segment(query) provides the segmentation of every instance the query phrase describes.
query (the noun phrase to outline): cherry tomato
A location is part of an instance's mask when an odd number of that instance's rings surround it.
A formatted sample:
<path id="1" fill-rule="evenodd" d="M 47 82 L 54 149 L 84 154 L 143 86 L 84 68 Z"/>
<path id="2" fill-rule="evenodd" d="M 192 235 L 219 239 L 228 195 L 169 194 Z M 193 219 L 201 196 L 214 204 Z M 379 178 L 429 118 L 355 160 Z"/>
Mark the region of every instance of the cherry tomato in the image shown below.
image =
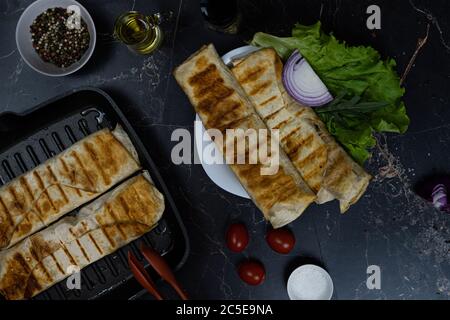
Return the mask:
<path id="1" fill-rule="evenodd" d="M 234 223 L 229 226 L 229 227 L 227 231 L 226 239 L 228 248 L 232 251 L 235 252 L 242 252 L 247 246 L 249 242 L 249 237 L 248 232 L 244 224 L 240 223 Z"/>
<path id="2" fill-rule="evenodd" d="M 266 236 L 266 240 L 270 247 L 275 251 L 282 254 L 287 254 L 294 248 L 295 244 L 295 238 L 291 230 L 287 228 L 282 228 L 278 229 L 271 229 L 267 232 Z"/>
<path id="3" fill-rule="evenodd" d="M 260 262 L 252 260 L 247 260 L 239 265 L 238 270 L 239 275 L 241 279 L 245 282 L 250 285 L 258 285 L 262 283 L 264 281 L 265 277 L 265 268 Z"/>

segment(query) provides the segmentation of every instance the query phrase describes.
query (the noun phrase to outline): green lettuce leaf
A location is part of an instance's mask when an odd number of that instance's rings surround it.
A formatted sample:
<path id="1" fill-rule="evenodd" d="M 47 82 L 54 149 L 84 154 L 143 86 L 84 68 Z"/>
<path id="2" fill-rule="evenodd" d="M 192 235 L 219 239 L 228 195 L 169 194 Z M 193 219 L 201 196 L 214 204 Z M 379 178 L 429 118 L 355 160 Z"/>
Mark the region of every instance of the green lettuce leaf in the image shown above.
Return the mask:
<path id="1" fill-rule="evenodd" d="M 378 52 L 371 47 L 359 46 L 347 46 L 345 42 L 338 41 L 334 36 L 323 33 L 321 29 L 321 22 L 317 23 L 311 26 L 296 24 L 292 31 L 292 37 L 278 37 L 263 33 L 256 33 L 252 41 L 253 45 L 264 47 L 273 47 L 285 61 L 296 48 L 305 57 L 333 95 L 337 96 L 340 92 L 346 92 L 351 96 L 360 96 L 363 102 L 386 102 L 388 106 L 366 113 L 364 117 L 354 118 L 350 117 L 338 118 L 326 113 L 319 115 L 326 124 L 330 132 L 347 150 L 356 161 L 362 163 L 370 157 L 370 149 L 376 144 L 372 132 L 388 132 L 403 133 L 408 129 L 409 121 L 404 104 L 401 100 L 405 91 L 400 85 L 400 80 L 395 70 L 396 62 L 392 59 L 383 60 Z"/>

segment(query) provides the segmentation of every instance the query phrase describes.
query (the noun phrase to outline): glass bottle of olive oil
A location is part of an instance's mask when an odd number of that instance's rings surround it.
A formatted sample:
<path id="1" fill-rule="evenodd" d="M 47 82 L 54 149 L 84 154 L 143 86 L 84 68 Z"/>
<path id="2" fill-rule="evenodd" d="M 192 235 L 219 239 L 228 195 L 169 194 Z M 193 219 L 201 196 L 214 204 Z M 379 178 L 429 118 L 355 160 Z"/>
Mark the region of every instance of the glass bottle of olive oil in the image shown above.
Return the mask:
<path id="1" fill-rule="evenodd" d="M 149 54 L 155 51 L 161 45 L 163 34 L 159 26 L 161 18 L 159 14 L 147 15 L 134 11 L 129 11 L 119 16 L 116 20 L 114 28 L 114 34 L 116 38 L 128 46 L 130 50 L 140 54 Z"/>

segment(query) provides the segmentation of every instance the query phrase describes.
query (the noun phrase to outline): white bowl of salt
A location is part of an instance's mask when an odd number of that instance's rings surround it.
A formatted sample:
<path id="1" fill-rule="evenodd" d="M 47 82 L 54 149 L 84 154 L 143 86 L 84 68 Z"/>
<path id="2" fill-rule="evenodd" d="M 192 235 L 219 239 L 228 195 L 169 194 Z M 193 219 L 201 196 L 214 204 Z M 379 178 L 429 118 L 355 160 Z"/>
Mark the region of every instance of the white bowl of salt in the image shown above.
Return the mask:
<path id="1" fill-rule="evenodd" d="M 333 283 L 331 278 L 327 271 L 317 265 L 307 264 L 299 267 L 293 271 L 289 277 L 287 285 L 287 289 L 290 300 L 331 300 L 333 293 Z"/>

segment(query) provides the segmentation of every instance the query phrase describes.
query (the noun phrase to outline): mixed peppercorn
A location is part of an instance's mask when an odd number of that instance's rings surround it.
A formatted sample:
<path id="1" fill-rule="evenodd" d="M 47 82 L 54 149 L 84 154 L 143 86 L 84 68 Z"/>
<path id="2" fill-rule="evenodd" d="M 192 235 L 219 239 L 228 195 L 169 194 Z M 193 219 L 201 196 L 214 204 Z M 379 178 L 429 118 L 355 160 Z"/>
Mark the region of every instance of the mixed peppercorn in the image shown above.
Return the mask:
<path id="1" fill-rule="evenodd" d="M 35 19 L 30 27 L 33 45 L 36 51 L 43 60 L 62 68 L 67 67 L 80 60 L 83 55 L 89 47 L 90 37 L 86 24 L 81 18 L 79 26 L 75 28 L 68 27 L 67 22 L 72 13 L 63 8 L 50 8 L 41 14 Z"/>

